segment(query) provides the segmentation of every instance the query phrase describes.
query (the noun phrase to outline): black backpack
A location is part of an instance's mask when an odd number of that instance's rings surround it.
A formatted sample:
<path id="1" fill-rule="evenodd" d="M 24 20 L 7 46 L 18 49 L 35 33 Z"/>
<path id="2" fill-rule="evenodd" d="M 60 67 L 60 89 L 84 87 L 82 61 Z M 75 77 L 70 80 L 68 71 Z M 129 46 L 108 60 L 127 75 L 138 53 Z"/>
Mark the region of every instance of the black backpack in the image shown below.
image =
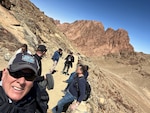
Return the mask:
<path id="1" fill-rule="evenodd" d="M 83 100 L 83 101 L 87 101 L 91 94 L 91 87 L 88 81 L 86 81 L 86 85 L 85 96 Z"/>

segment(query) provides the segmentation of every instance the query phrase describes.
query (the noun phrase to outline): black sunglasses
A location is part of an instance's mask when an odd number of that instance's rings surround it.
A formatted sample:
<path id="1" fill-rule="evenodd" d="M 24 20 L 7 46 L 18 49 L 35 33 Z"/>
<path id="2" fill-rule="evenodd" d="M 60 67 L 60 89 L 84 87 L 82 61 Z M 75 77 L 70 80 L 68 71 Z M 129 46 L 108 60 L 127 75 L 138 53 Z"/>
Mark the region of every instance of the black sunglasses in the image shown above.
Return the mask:
<path id="1" fill-rule="evenodd" d="M 36 76 L 33 72 L 31 73 L 26 73 L 21 70 L 14 72 L 10 72 L 10 70 L 8 70 L 10 75 L 15 78 L 19 78 L 24 77 L 26 79 L 24 80 L 30 81 L 34 81 L 36 77 Z"/>

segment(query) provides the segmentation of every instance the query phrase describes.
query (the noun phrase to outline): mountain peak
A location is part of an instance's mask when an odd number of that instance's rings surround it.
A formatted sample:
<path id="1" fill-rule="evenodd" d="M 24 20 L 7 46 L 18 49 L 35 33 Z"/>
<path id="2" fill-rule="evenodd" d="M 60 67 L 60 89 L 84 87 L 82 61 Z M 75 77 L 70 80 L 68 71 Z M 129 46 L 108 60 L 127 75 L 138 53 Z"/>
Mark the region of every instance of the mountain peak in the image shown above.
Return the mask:
<path id="1" fill-rule="evenodd" d="M 128 32 L 126 30 L 122 29 L 115 30 L 111 28 L 109 28 L 105 31 L 102 23 L 97 21 L 82 20 L 78 20 L 70 24 L 68 23 L 61 24 L 57 25 L 62 32 L 66 35 L 73 44 L 73 45 L 77 47 L 80 52 L 88 56 L 99 56 L 106 55 L 112 53 L 119 54 L 123 51 L 130 52 L 134 52 L 134 49 L 130 43 L 129 40 Z"/>

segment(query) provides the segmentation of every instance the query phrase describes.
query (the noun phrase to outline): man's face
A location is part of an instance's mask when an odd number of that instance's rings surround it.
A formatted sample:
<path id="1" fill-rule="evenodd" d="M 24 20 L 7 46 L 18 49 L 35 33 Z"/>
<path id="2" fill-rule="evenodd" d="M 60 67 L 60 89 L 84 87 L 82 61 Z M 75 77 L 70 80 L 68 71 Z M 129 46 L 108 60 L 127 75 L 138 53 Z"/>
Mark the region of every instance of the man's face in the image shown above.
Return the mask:
<path id="1" fill-rule="evenodd" d="M 44 52 L 40 51 L 37 51 L 37 55 L 40 57 L 44 57 L 46 54 L 45 50 Z"/>
<path id="2" fill-rule="evenodd" d="M 2 86 L 7 96 L 14 101 L 18 101 L 22 99 L 30 90 L 33 86 L 33 81 L 27 81 L 23 76 L 19 78 L 15 78 L 10 75 L 8 70 L 6 69 L 3 70 L 2 79 Z M 32 70 L 26 69 L 22 71 L 26 72 L 25 73 L 27 72 L 28 73 L 32 72 L 30 71 Z"/>
<path id="3" fill-rule="evenodd" d="M 59 51 L 60 54 L 64 53 L 62 52 L 64 51 Z"/>
<path id="4" fill-rule="evenodd" d="M 26 48 L 24 47 L 22 47 L 22 51 L 23 53 L 27 52 Z"/>
<path id="5" fill-rule="evenodd" d="M 78 74 L 82 74 L 81 66 L 78 66 L 76 72 Z"/>

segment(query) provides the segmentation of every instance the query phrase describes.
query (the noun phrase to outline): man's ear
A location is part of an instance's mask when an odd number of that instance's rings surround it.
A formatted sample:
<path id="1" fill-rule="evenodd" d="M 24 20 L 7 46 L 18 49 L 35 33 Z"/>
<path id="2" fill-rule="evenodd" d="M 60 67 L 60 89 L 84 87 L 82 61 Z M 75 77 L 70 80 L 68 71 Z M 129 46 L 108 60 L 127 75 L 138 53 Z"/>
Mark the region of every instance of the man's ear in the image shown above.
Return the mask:
<path id="1" fill-rule="evenodd" d="M 2 75 L 2 81 L 4 78 L 8 73 L 8 69 L 6 67 L 4 70 L 3 68 Z"/>

